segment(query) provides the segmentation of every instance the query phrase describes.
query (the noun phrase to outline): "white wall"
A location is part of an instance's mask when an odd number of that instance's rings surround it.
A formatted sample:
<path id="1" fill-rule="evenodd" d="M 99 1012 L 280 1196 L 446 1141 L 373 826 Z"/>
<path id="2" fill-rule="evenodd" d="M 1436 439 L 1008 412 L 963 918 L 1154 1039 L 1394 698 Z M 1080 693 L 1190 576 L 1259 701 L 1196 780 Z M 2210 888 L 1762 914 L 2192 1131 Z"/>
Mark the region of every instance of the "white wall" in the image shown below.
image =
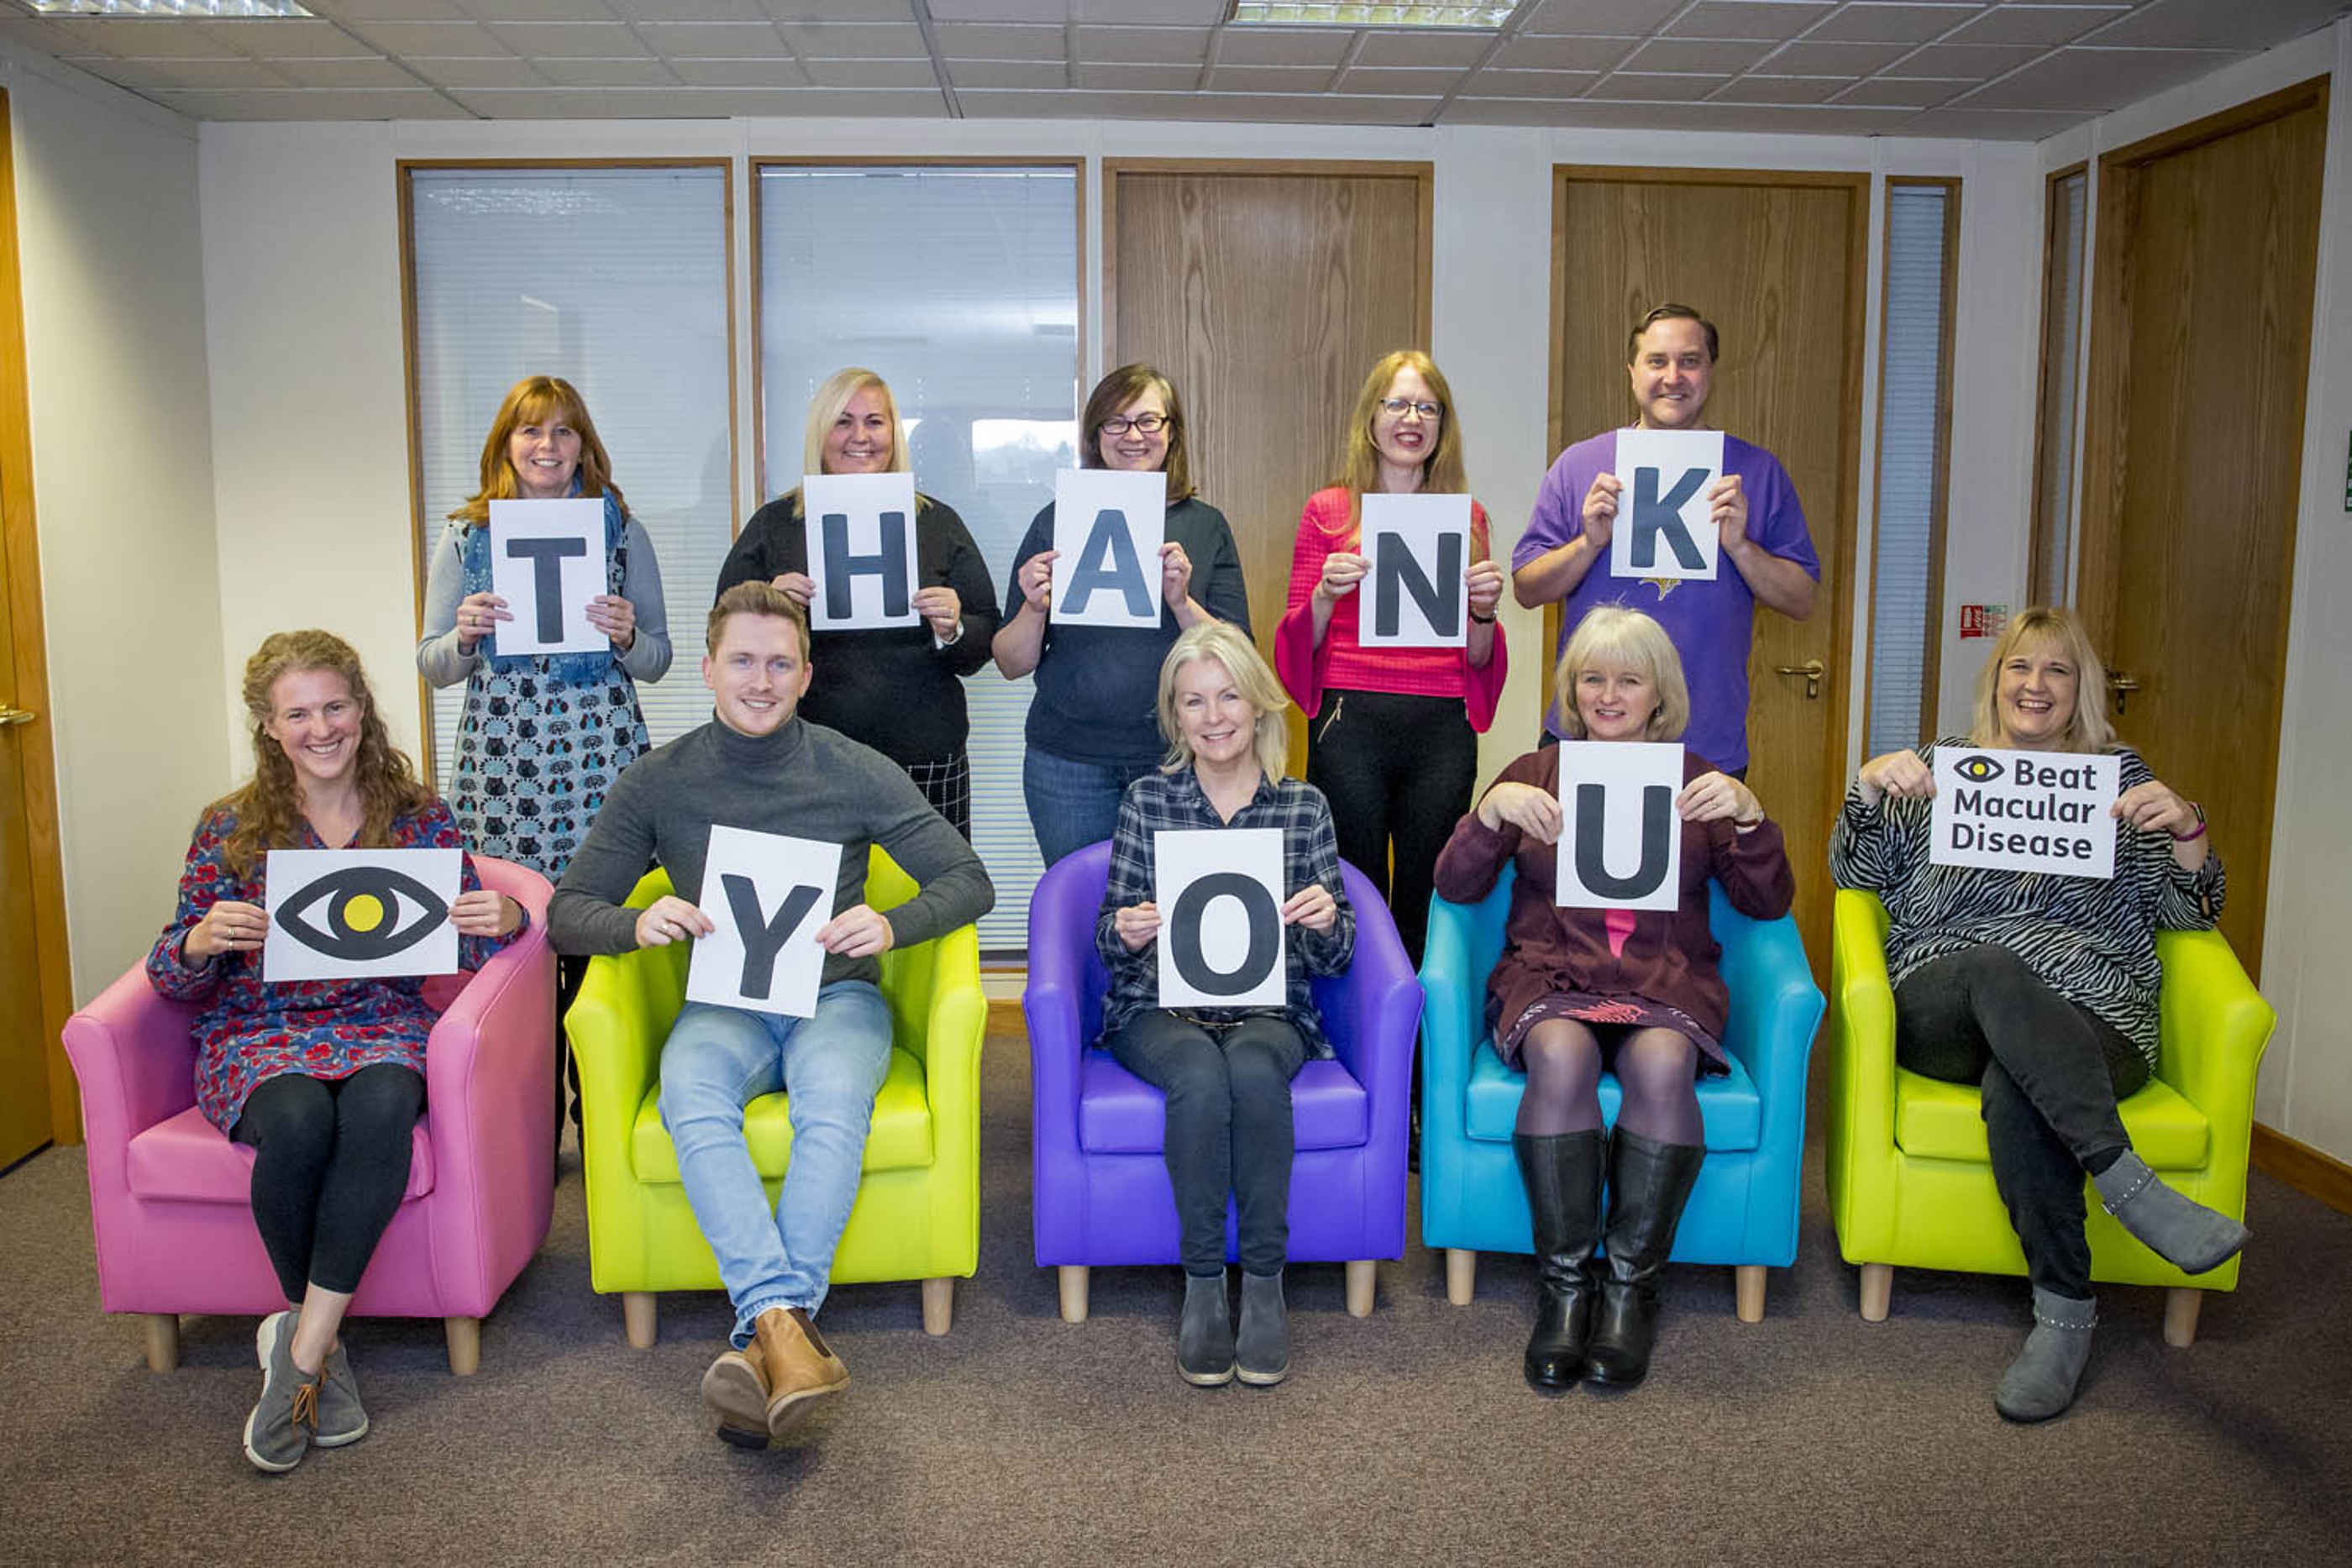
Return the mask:
<path id="1" fill-rule="evenodd" d="M 83 1001 L 139 957 L 171 912 L 175 876 L 197 809 L 229 783 L 222 683 L 194 126 L 38 55 L 0 50 L 0 81 L 10 92 L 36 504 L 50 689 L 43 706 L 54 727 L 74 994 Z"/>

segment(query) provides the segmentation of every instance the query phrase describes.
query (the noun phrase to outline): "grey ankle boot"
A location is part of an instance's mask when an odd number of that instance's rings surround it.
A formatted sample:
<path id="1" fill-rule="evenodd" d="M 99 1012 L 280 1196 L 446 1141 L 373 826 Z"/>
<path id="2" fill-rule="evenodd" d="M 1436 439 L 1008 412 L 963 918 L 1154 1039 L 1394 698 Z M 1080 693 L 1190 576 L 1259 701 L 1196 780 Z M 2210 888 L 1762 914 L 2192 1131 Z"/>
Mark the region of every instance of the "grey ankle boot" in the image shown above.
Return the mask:
<path id="1" fill-rule="evenodd" d="M 2096 1317 L 2095 1301 L 2058 1296 L 2037 1287 L 2032 1293 L 2034 1323 L 2020 1354 L 2005 1371 L 1993 1396 L 1997 1410 L 2003 1417 L 2019 1422 L 2037 1422 L 2060 1415 L 2071 1406 L 2090 1351 Z"/>
<path id="2" fill-rule="evenodd" d="M 1180 1322 L 1177 1359 L 1180 1373 L 1187 1382 L 1202 1387 L 1228 1384 L 1234 1376 L 1235 1345 L 1229 1312 L 1225 1275 L 1223 1270 L 1211 1276 L 1186 1275 L 1184 1298 Z"/>
<path id="3" fill-rule="evenodd" d="M 1261 1277 L 1244 1271 L 1239 1326 L 1235 1347 L 1236 1373 L 1244 1385 L 1265 1386 L 1279 1383 L 1286 1375 L 1288 1347 L 1286 1315 L 1281 1272 Z"/>
<path id="4" fill-rule="evenodd" d="M 2242 1223 L 2190 1199 L 2166 1185 L 2135 1152 L 2128 1150 L 2093 1179 L 2105 1207 L 2130 1234 L 2186 1273 L 2195 1276 L 2217 1268 L 2242 1249 L 2252 1233 Z"/>

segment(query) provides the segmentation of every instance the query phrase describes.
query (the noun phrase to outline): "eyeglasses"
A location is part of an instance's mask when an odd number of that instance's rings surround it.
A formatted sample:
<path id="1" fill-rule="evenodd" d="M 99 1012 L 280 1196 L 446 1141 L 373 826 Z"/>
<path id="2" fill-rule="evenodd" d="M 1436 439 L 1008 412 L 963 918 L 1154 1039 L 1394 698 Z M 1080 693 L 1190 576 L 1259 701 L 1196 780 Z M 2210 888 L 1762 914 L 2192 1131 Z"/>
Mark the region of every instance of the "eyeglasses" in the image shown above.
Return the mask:
<path id="1" fill-rule="evenodd" d="M 1127 434 L 1130 429 L 1146 435 L 1155 434 L 1171 424 L 1170 416 L 1160 413 L 1147 413 L 1131 418 L 1122 415 L 1115 415 L 1103 420 L 1097 428 L 1100 434 L 1116 437 Z"/>
<path id="2" fill-rule="evenodd" d="M 1393 397 L 1382 400 L 1379 407 L 1391 416 L 1401 418 L 1409 412 L 1416 413 L 1425 422 L 1434 422 L 1443 416 L 1443 405 L 1430 402 L 1421 402 Z"/>

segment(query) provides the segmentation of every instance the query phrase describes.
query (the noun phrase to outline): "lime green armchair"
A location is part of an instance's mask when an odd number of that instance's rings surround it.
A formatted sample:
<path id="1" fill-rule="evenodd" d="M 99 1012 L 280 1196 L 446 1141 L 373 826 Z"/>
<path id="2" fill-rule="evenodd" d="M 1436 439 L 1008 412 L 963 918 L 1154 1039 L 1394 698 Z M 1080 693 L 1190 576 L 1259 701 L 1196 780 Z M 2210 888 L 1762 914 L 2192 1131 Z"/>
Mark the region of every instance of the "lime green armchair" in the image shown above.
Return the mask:
<path id="1" fill-rule="evenodd" d="M 978 1068 L 988 1010 L 980 982 L 976 931 L 967 925 L 931 941 L 884 954 L 880 988 L 892 1010 L 895 1040 L 890 1065 L 876 1101 L 859 1193 L 832 1268 L 835 1282 L 920 1280 L 924 1329 L 943 1335 L 951 1322 L 953 1281 L 974 1273 L 978 1249 Z M 563 1024 L 578 1063 L 593 1288 L 622 1295 L 627 1338 L 640 1349 L 656 1343 L 657 1291 L 720 1288 L 718 1267 L 688 1202 L 658 1105 L 660 1052 L 683 998 L 690 944 L 675 944 L 593 960 Z M 792 1134 L 782 1092 L 753 1099 L 746 1110 L 745 1138 L 772 1202 L 789 1161 Z M 877 847 L 871 853 L 866 902 L 884 911 L 915 895 L 916 884 Z M 640 882 L 627 903 L 641 909 L 673 890 L 666 873 L 656 868 Z"/>
<path id="2" fill-rule="evenodd" d="M 1874 1322 L 1887 1316 L 1895 1266 L 2023 1275 L 2026 1262 L 1992 1178 L 1978 1087 L 1932 1080 L 1896 1066 L 1894 1003 L 1884 948 L 1889 916 L 1874 895 L 1847 889 L 1835 894 L 1830 1016 L 1826 1177 L 1832 1216 L 1843 1258 L 1861 1266 L 1861 1314 Z M 2120 1105 L 2123 1122 L 2140 1156 L 2184 1195 L 2233 1217 L 2243 1218 L 2256 1073 L 2276 1020 L 2223 937 L 2210 932 L 2159 932 L 2161 1044 L 2158 1074 Z M 2085 1207 L 2095 1281 L 2168 1287 L 2165 1339 L 2177 1347 L 2191 1343 L 2204 1291 L 2234 1290 L 2240 1259 L 2192 1279 L 2148 1250 L 2105 1213 L 2093 1196 Z"/>

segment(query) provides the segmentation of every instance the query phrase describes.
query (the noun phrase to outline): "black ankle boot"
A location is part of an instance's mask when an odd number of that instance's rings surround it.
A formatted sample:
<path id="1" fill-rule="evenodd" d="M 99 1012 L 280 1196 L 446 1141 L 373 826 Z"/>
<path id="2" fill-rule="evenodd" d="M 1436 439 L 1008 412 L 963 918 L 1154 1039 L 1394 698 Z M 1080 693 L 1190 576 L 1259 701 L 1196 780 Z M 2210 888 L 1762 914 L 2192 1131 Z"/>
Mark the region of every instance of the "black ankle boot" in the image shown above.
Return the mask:
<path id="1" fill-rule="evenodd" d="M 1655 1333 L 1661 1277 L 1685 1207 L 1706 1151 L 1702 1146 L 1664 1144 L 1618 1128 L 1610 1138 L 1608 1216 L 1605 1228 L 1606 1261 L 1597 1313 L 1582 1362 L 1582 1375 L 1596 1383 L 1621 1385 L 1638 1384 L 1646 1375 Z"/>
<path id="2" fill-rule="evenodd" d="M 1564 1390 L 1577 1380 L 1599 1283 L 1592 1261 L 1599 1239 L 1603 1154 L 1601 1134 L 1595 1130 L 1558 1135 L 1514 1134 L 1513 1143 L 1530 1208 L 1538 1277 L 1535 1326 L 1524 1355 L 1524 1373 L 1528 1385 L 1539 1390 Z"/>

